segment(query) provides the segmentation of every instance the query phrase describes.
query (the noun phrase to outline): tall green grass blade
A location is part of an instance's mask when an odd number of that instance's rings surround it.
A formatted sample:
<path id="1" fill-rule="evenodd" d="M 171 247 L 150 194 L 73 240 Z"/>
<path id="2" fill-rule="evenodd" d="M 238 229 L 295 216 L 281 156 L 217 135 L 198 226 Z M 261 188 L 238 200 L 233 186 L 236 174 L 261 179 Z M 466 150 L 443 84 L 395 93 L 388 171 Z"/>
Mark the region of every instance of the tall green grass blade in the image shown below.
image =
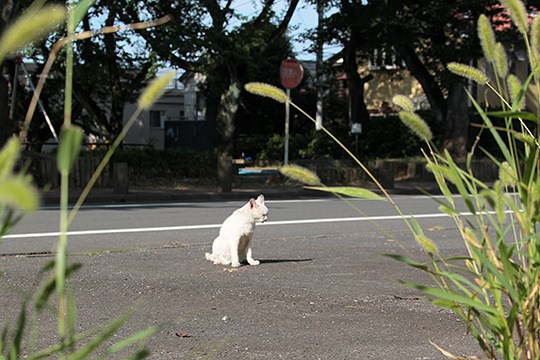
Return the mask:
<path id="1" fill-rule="evenodd" d="M 150 352 L 146 349 L 143 349 L 139 350 L 133 355 L 126 358 L 125 360 L 141 360 L 147 358 L 150 354 Z"/>
<path id="2" fill-rule="evenodd" d="M 321 187 L 305 186 L 306 189 L 339 194 L 355 198 L 359 198 L 386 201 L 386 199 L 372 191 L 367 189 L 354 187 Z"/>
<path id="3" fill-rule="evenodd" d="M 463 170 L 460 169 L 454 161 L 448 151 L 445 148 L 445 153 L 447 161 L 448 166 L 447 179 L 451 181 L 455 185 L 457 190 L 461 196 L 467 207 L 472 214 L 476 214 L 476 209 L 463 179 Z"/>
<path id="4" fill-rule="evenodd" d="M 74 21 L 76 27 L 80 22 L 86 15 L 88 11 L 89 8 L 94 4 L 96 0 L 80 0 L 75 7 L 73 11 L 74 11 Z"/>
<path id="5" fill-rule="evenodd" d="M 95 351 L 117 331 L 127 320 L 131 316 L 131 312 L 121 316 L 111 323 L 100 333 L 96 336 L 87 344 L 75 352 L 70 355 L 70 360 L 81 360 L 86 358 Z"/>
<path id="6" fill-rule="evenodd" d="M 59 173 L 69 173 L 78 157 L 81 147 L 83 136 L 83 131 L 80 127 L 73 125 L 64 128 L 60 136 L 60 141 L 57 154 L 57 165 Z"/>
<path id="7" fill-rule="evenodd" d="M 444 271 L 438 271 L 435 275 L 443 277 L 449 280 L 457 289 L 449 290 L 457 293 L 458 288 L 466 297 L 473 297 L 474 294 L 481 293 L 480 287 L 473 283 L 466 277 L 456 272 Z"/>
<path id="8" fill-rule="evenodd" d="M 525 111 L 489 111 L 491 112 L 486 112 L 486 115 L 489 116 L 500 118 L 519 118 L 525 120 L 532 121 L 536 123 L 540 123 L 540 118 L 538 118 L 535 114 Z"/>
<path id="9" fill-rule="evenodd" d="M 37 311 L 43 310 L 50 297 L 54 292 L 56 288 L 56 277 L 53 273 L 38 292 L 34 305 Z M 66 269 L 66 277 L 69 277 L 83 266 L 79 263 L 75 263 L 67 266 Z"/>
<path id="10" fill-rule="evenodd" d="M 150 327 L 130 336 L 127 338 L 117 342 L 109 348 L 107 352 L 107 356 L 110 356 L 127 347 L 139 342 L 143 341 L 148 338 L 155 334 L 159 331 L 160 327 Z"/>
<path id="11" fill-rule="evenodd" d="M 4 360 L 5 358 L 4 354 L 6 350 L 7 337 L 8 333 L 8 329 L 7 325 L 4 324 L 4 327 L 0 336 L 0 360 Z"/>
<path id="12" fill-rule="evenodd" d="M 385 256 L 393 259 L 403 263 L 410 266 L 427 272 L 431 272 L 430 268 L 424 263 L 420 263 L 410 258 L 403 255 L 395 254 L 382 254 Z"/>
<path id="13" fill-rule="evenodd" d="M 24 331 L 26 324 L 26 302 L 23 302 L 19 316 L 17 322 L 17 328 L 10 350 L 9 358 L 15 360 L 19 359 L 20 357 L 21 350 Z"/>
<path id="14" fill-rule="evenodd" d="M 502 153 L 504 158 L 508 163 L 513 164 L 514 162 L 509 149 L 497 131 L 490 119 L 482 108 L 476 100 L 471 94 L 471 93 L 467 91 L 469 99 L 480 116 L 495 140 L 499 149 Z"/>
<path id="15" fill-rule="evenodd" d="M 482 251 L 482 249 L 478 249 L 473 247 L 471 250 L 480 265 L 489 272 L 487 273 L 490 274 L 498 281 L 492 285 L 497 286 L 497 290 L 501 290 L 509 294 L 513 300 L 519 300 L 518 290 L 513 286 L 516 284 L 509 280 L 508 276 L 500 270 L 494 265 L 492 260 L 485 255 Z"/>
<path id="16" fill-rule="evenodd" d="M 492 316 L 497 314 L 497 309 L 491 305 L 483 303 L 483 302 L 470 297 L 457 294 L 443 289 L 421 285 L 409 282 L 403 281 L 399 281 L 403 284 L 407 286 L 418 290 L 426 294 L 434 297 L 442 301 L 446 302 L 448 308 L 449 307 L 460 306 L 468 308 L 475 309 L 485 312 L 486 314 Z"/>

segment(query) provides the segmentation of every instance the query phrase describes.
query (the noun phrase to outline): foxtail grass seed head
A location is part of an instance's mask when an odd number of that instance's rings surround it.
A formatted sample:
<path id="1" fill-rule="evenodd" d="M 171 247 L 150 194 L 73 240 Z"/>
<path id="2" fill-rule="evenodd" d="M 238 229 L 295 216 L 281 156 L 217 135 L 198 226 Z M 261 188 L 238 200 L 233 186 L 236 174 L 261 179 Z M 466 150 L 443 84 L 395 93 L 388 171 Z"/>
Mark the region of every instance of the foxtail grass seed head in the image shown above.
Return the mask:
<path id="1" fill-rule="evenodd" d="M 520 0 L 500 0 L 500 3 L 504 5 L 507 9 L 513 22 L 520 32 L 524 35 L 526 35 L 528 30 L 528 18 L 526 9 L 523 2 Z"/>
<path id="2" fill-rule="evenodd" d="M 454 62 L 452 62 L 446 65 L 449 71 L 459 76 L 461 76 L 471 80 L 479 84 L 484 85 L 489 81 L 487 75 L 483 72 L 471 66 Z"/>
<path id="3" fill-rule="evenodd" d="M 138 101 L 138 106 L 142 109 L 147 109 L 152 106 L 153 103 L 159 99 L 165 90 L 167 86 L 176 74 L 175 70 L 172 70 L 157 78 L 156 78 L 149 84 L 141 95 Z"/>
<path id="4" fill-rule="evenodd" d="M 320 179 L 315 173 L 310 170 L 300 166 L 296 165 L 287 165 L 280 168 L 279 171 L 285 176 L 294 180 L 298 181 L 307 185 L 320 185 L 321 183 Z"/>
<path id="5" fill-rule="evenodd" d="M 507 82 L 510 99 L 512 103 L 512 107 L 517 110 L 521 110 L 525 108 L 525 97 L 526 96 L 522 95 L 518 103 L 516 103 L 523 86 L 521 82 L 518 77 L 511 73 L 507 78 Z"/>
<path id="6" fill-rule="evenodd" d="M 514 133 L 514 135 L 515 139 L 524 143 L 528 145 L 528 146 L 535 147 L 536 145 L 536 139 L 532 136 L 526 133 L 518 132 Z"/>
<path id="7" fill-rule="evenodd" d="M 501 165 L 499 169 L 499 178 L 501 182 L 503 185 L 508 187 L 515 186 L 517 182 L 517 178 L 516 173 L 512 167 L 508 162 L 504 161 Z"/>
<path id="8" fill-rule="evenodd" d="M 482 14 L 478 20 L 477 27 L 478 35 L 483 51 L 485 58 L 491 63 L 493 63 L 495 59 L 495 49 L 496 43 L 495 36 L 492 25 L 486 15 Z"/>
<path id="9" fill-rule="evenodd" d="M 14 54 L 21 49 L 32 43 L 43 39 L 51 32 L 65 21 L 67 14 L 65 7 L 56 5 L 49 5 L 35 10 L 30 10 L 24 13 L 10 26 L 6 30 L 0 39 L 0 60 L 10 54 Z"/>
<path id="10" fill-rule="evenodd" d="M 498 42 L 495 49 L 495 66 L 497 73 L 497 75 L 501 78 L 505 79 L 507 77 L 508 73 L 508 60 L 506 51 L 502 43 Z"/>
<path id="11" fill-rule="evenodd" d="M 438 249 L 435 243 L 424 235 L 425 234 L 415 235 L 416 242 L 417 241 L 422 248 L 430 254 L 436 254 L 438 253 Z"/>
<path id="12" fill-rule="evenodd" d="M 396 95 L 392 98 L 392 101 L 395 105 L 399 106 L 402 110 L 410 112 L 414 112 L 414 105 L 411 100 L 407 97 L 403 95 Z"/>
<path id="13" fill-rule="evenodd" d="M 285 93 L 280 89 L 274 86 L 265 83 L 257 82 L 246 83 L 245 87 L 246 91 L 247 91 L 253 94 L 270 98 L 282 103 L 284 103 L 287 101 L 287 97 Z"/>
<path id="14" fill-rule="evenodd" d="M 536 16 L 533 20 L 531 26 L 530 36 L 531 46 L 533 50 L 536 54 L 540 54 L 540 16 Z"/>
<path id="15" fill-rule="evenodd" d="M 422 139 L 428 141 L 432 141 L 433 135 L 428 125 L 420 116 L 413 112 L 402 111 L 398 113 L 402 122 L 414 133 Z"/>

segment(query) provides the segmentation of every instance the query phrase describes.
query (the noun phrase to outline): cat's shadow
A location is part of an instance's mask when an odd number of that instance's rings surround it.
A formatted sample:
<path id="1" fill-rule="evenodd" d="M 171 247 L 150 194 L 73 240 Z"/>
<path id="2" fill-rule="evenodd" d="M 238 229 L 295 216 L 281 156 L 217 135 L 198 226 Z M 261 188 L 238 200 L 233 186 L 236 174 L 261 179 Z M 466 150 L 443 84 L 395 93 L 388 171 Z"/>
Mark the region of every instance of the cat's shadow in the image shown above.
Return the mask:
<path id="1" fill-rule="evenodd" d="M 262 264 L 268 264 L 283 263 L 287 263 L 306 262 L 310 262 L 314 260 L 312 259 L 259 259 L 261 265 Z"/>

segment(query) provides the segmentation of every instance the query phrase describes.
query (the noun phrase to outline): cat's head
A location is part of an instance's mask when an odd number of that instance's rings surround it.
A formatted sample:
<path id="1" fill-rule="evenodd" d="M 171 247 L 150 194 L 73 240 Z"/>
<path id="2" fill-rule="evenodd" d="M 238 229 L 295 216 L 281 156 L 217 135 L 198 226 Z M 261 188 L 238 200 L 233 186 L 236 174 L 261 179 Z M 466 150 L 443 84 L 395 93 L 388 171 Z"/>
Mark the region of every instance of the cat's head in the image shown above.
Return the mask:
<path id="1" fill-rule="evenodd" d="M 249 206 L 252 214 L 255 221 L 260 222 L 262 223 L 266 221 L 268 217 L 268 209 L 265 204 L 264 201 L 264 197 L 262 194 L 258 196 L 256 200 L 252 198 L 249 202 Z"/>

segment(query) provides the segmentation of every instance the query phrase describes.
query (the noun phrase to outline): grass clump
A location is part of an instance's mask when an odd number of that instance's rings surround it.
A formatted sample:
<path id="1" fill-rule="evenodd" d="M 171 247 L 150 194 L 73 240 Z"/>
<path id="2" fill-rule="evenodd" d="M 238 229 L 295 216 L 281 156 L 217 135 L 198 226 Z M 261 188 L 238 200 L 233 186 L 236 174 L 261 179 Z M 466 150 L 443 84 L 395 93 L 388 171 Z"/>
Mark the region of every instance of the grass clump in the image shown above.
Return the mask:
<path id="1" fill-rule="evenodd" d="M 51 357 L 63 359 L 110 358 L 134 345 L 129 358 L 141 360 L 150 354 L 144 344 L 146 339 L 157 331 L 159 327 L 153 326 L 118 341 L 111 340 L 132 314 L 132 309 L 103 327 L 81 334 L 76 331 L 75 298 L 66 280 L 80 268 L 80 264 L 70 263 L 67 255 L 68 229 L 89 191 L 136 118 L 160 96 L 171 77 L 170 73 L 152 82 L 140 98 L 139 106 L 114 144 L 106 154 L 72 211 L 68 209 L 69 177 L 74 164 L 79 156 L 83 135 L 82 128 L 71 124 L 71 99 L 73 72 L 73 42 L 94 36 L 85 32 L 81 35 L 74 34 L 74 30 L 95 0 L 81 0 L 76 5 L 69 1 L 67 7 L 56 5 L 41 6 L 43 2 L 39 1 L 32 5 L 21 17 L 5 30 L 0 40 L 0 63 L 6 55 L 16 53 L 32 42 L 42 40 L 52 31 L 64 31 L 60 26 L 67 23 L 67 35 L 56 43 L 48 60 L 28 112 L 32 114 L 47 74 L 59 51 L 66 49 L 66 76 L 64 121 L 56 158 L 57 168 L 61 178 L 60 236 L 55 249 L 55 259 L 46 265 L 42 273 L 45 277 L 41 286 L 34 294 L 22 301 L 17 318 L 13 325 L 5 317 L 0 337 L 0 360 L 7 359 L 13 360 L 21 358 L 36 359 Z M 9 232 L 25 212 L 37 209 L 39 202 L 38 192 L 29 177 L 15 171 L 20 153 L 20 139 L 12 138 L 0 152 L 0 239 Z M 43 349 L 35 349 L 35 336 L 38 332 L 38 317 L 46 309 L 53 309 L 57 325 L 56 343 Z M 23 139 L 32 116 L 28 116 L 20 134 Z M 154 23 L 136 25 L 141 29 Z"/>
<path id="2" fill-rule="evenodd" d="M 428 300 L 437 306 L 453 310 L 465 323 L 469 332 L 476 340 L 487 359 L 540 359 L 540 227 L 540 169 L 538 165 L 540 158 L 540 149 L 538 124 L 540 120 L 536 115 L 523 110 L 525 94 L 531 81 L 539 82 L 538 50 L 540 21 L 537 16 L 529 30 L 524 4 L 519 0 L 500 1 L 509 9 L 512 20 L 522 35 L 529 55 L 531 74 L 523 81 L 509 72 L 504 46 L 497 42 L 487 16 L 479 17 L 478 34 L 486 59 L 494 70 L 494 85 L 483 70 L 465 64 L 449 63 L 446 68 L 454 74 L 464 77 L 490 89 L 500 100 L 501 111 L 487 113 L 470 93 L 470 101 L 483 122 L 483 133 L 492 137 L 497 145 L 498 156 L 481 149 L 484 154 L 499 167 L 499 179 L 490 185 L 475 177 L 471 165 L 473 157 L 478 150 L 475 144 L 467 156 L 465 165 L 460 167 L 448 151 L 437 151 L 432 141 L 431 131 L 402 95 L 394 97 L 394 103 L 401 108 L 400 118 L 413 132 L 424 140 L 427 147 L 424 156 L 443 196 L 438 200 L 440 211 L 452 217 L 458 230 L 467 256 L 447 259 L 440 251 L 436 243 L 425 234 L 414 218 L 407 218 L 380 184 L 357 158 L 344 149 L 368 174 L 410 228 L 418 245 L 422 248 L 425 258 L 420 261 L 401 255 L 388 255 L 393 258 L 428 273 L 432 280 L 431 286 L 402 281 L 406 285 L 425 293 Z M 435 345 L 446 357 L 454 359 L 476 359 L 477 357 L 458 357 Z M 494 126 L 492 118 L 504 119 L 504 126 Z M 355 196 L 352 188 L 346 195 Z M 540 107 L 540 97 L 535 105 Z"/>

